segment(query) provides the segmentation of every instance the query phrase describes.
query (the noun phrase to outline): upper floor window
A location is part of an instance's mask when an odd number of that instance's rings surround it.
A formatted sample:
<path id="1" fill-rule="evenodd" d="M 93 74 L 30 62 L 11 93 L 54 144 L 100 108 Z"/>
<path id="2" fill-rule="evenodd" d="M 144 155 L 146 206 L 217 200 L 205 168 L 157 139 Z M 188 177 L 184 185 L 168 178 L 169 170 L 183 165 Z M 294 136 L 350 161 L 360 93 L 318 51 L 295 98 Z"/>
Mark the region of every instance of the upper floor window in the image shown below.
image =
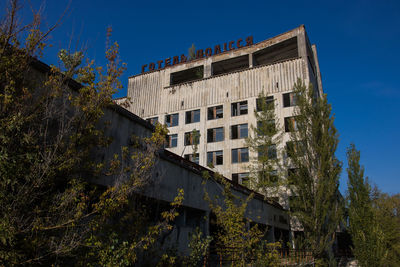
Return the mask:
<path id="1" fill-rule="evenodd" d="M 286 156 L 288 157 L 292 157 L 293 155 L 302 156 L 305 154 L 305 149 L 306 149 L 305 145 L 303 141 L 290 141 L 286 142 Z"/>
<path id="2" fill-rule="evenodd" d="M 207 165 L 211 165 L 211 164 L 215 166 L 216 165 L 223 165 L 223 152 L 222 150 L 218 150 L 220 151 L 207 152 Z"/>
<path id="3" fill-rule="evenodd" d="M 177 147 L 178 139 L 178 134 L 173 134 L 171 135 L 167 135 L 167 140 L 166 147 L 168 148 Z"/>
<path id="4" fill-rule="evenodd" d="M 185 122 L 186 124 L 198 122 L 200 121 L 200 109 L 196 109 L 198 110 L 187 111 L 186 113 Z"/>
<path id="5" fill-rule="evenodd" d="M 249 153 L 248 148 L 239 148 L 237 149 L 232 149 L 232 163 L 248 162 L 249 160 Z"/>
<path id="6" fill-rule="evenodd" d="M 150 118 L 146 119 L 146 121 L 155 126 L 158 121 L 158 117 L 152 117 L 154 118 Z"/>
<path id="7" fill-rule="evenodd" d="M 246 138 L 248 137 L 248 125 L 247 123 L 245 124 L 235 125 L 231 126 L 231 139 L 235 139 Z"/>
<path id="8" fill-rule="evenodd" d="M 192 131 L 190 132 L 186 132 L 184 136 L 184 144 L 185 146 L 190 145 L 195 145 L 199 144 L 200 136 L 200 135 L 199 131 Z"/>
<path id="9" fill-rule="evenodd" d="M 197 154 L 185 154 L 184 157 L 185 159 L 195 163 L 198 164 L 199 164 L 199 153 L 195 153 Z"/>
<path id="10" fill-rule="evenodd" d="M 288 93 L 283 94 L 283 107 L 287 107 L 296 106 L 297 104 L 297 100 L 295 94 L 292 92 Z"/>
<path id="11" fill-rule="evenodd" d="M 233 103 L 231 105 L 231 116 L 237 116 L 241 115 L 248 114 L 248 107 L 247 100 L 245 101 Z"/>
<path id="12" fill-rule="evenodd" d="M 285 132 L 297 131 L 297 125 L 295 117 L 285 117 L 284 120 Z"/>
<path id="13" fill-rule="evenodd" d="M 268 97 L 263 97 L 256 99 L 256 109 L 259 113 L 259 111 L 273 110 L 274 108 L 274 97 L 272 96 L 266 96 Z"/>
<path id="14" fill-rule="evenodd" d="M 223 105 L 218 105 L 220 106 L 209 107 L 207 113 L 208 114 L 207 117 L 208 120 L 212 120 L 216 119 L 223 118 Z"/>
<path id="15" fill-rule="evenodd" d="M 167 126 L 168 127 L 178 126 L 179 122 L 179 115 L 177 112 L 176 114 L 172 114 L 168 115 L 165 116 L 165 123 Z"/>
<path id="16" fill-rule="evenodd" d="M 220 128 L 216 128 L 208 129 L 207 132 L 207 141 L 208 143 L 215 142 L 223 141 L 224 139 L 224 128 L 222 127 L 218 127 Z"/>

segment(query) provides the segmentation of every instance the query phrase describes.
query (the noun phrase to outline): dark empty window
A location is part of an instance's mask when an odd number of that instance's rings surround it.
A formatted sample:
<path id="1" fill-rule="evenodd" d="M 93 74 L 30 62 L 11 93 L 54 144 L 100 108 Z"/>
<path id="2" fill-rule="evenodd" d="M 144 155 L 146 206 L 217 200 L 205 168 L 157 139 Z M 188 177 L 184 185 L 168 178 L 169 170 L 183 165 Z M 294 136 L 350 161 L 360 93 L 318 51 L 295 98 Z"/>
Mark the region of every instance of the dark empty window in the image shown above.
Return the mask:
<path id="1" fill-rule="evenodd" d="M 283 94 L 283 107 L 287 107 L 296 106 L 297 104 L 296 96 L 292 91 L 291 93 L 287 93 Z"/>
<path id="2" fill-rule="evenodd" d="M 232 176 L 232 180 L 235 184 L 236 183 L 244 185 L 248 185 L 249 179 L 249 173 L 233 173 Z"/>
<path id="3" fill-rule="evenodd" d="M 246 138 L 248 137 L 248 125 L 247 123 L 245 124 L 235 125 L 231 126 L 231 139 L 235 139 Z"/>
<path id="4" fill-rule="evenodd" d="M 258 51 L 253 54 L 253 66 L 261 65 L 272 64 L 280 61 L 297 58 L 298 57 L 297 36 L 270 46 Z"/>
<path id="5" fill-rule="evenodd" d="M 297 131 L 297 124 L 295 118 L 296 117 L 285 117 L 284 120 L 285 132 Z"/>
<path id="6" fill-rule="evenodd" d="M 178 139 L 178 134 L 173 134 L 171 135 L 167 135 L 166 147 L 168 148 L 177 147 Z"/>
<path id="7" fill-rule="evenodd" d="M 268 97 L 263 97 L 256 99 L 256 109 L 259 113 L 259 111 L 273 110 L 274 108 L 274 97 L 272 96 L 266 96 Z"/>
<path id="8" fill-rule="evenodd" d="M 197 154 L 185 154 L 184 157 L 185 159 L 195 163 L 198 164 L 199 164 L 199 153 L 195 153 Z"/>
<path id="9" fill-rule="evenodd" d="M 216 119 L 223 118 L 223 105 L 218 105 L 220 106 L 210 107 L 208 109 L 208 120 L 212 120 Z"/>
<path id="10" fill-rule="evenodd" d="M 188 111 L 186 113 L 185 122 L 186 124 L 198 122 L 200 121 L 200 109 L 196 110 Z"/>
<path id="11" fill-rule="evenodd" d="M 218 127 L 220 128 L 216 128 L 208 129 L 207 132 L 207 141 L 208 143 L 215 142 L 223 141 L 224 139 L 224 128 L 222 127 Z"/>
<path id="12" fill-rule="evenodd" d="M 165 118 L 165 123 L 167 126 L 168 127 L 178 126 L 179 122 L 179 115 L 177 112 L 176 114 L 166 115 Z"/>
<path id="13" fill-rule="evenodd" d="M 248 114 L 248 108 L 247 101 L 241 101 L 243 102 L 232 103 L 231 106 L 231 116 L 237 116 L 241 115 Z"/>
<path id="14" fill-rule="evenodd" d="M 185 70 L 172 73 L 171 72 L 170 79 L 170 84 L 171 86 L 177 84 L 188 82 L 195 80 L 202 79 L 203 77 L 204 71 L 204 67 L 202 66 L 198 66 L 200 67 L 196 67 L 189 69 Z"/>
<path id="15" fill-rule="evenodd" d="M 200 136 L 200 135 L 199 131 L 192 131 L 190 132 L 186 132 L 184 136 L 184 145 L 194 145 L 199 144 Z"/>
<path id="16" fill-rule="evenodd" d="M 249 155 L 248 148 L 239 148 L 237 149 L 232 149 L 232 163 L 248 162 L 249 160 Z"/>
<path id="17" fill-rule="evenodd" d="M 245 55 L 241 56 L 213 63 L 212 64 L 212 69 L 213 75 L 217 75 L 231 72 L 247 68 L 249 68 L 249 57 L 248 55 Z"/>
<path id="18" fill-rule="evenodd" d="M 221 150 L 219 151 L 207 152 L 207 165 L 223 165 L 223 151 Z"/>
<path id="19" fill-rule="evenodd" d="M 146 121 L 155 126 L 158 121 L 158 117 L 152 117 L 154 118 L 150 118 L 146 119 Z"/>

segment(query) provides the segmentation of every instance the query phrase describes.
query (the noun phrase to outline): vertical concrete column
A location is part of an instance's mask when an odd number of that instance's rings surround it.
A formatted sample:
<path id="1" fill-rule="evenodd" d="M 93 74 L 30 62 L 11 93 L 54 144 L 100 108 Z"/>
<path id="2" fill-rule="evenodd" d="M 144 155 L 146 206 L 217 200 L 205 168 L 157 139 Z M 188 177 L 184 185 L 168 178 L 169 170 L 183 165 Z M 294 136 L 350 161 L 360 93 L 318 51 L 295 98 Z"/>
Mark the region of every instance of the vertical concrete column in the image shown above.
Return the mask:
<path id="1" fill-rule="evenodd" d="M 212 73 L 212 62 L 210 58 L 206 60 L 204 66 L 204 78 L 207 78 L 211 77 Z"/>
<path id="2" fill-rule="evenodd" d="M 249 53 L 249 67 L 252 68 L 253 66 L 253 60 L 254 56 L 253 58 L 253 53 Z"/>
<path id="3" fill-rule="evenodd" d="M 307 50 L 306 46 L 307 44 L 306 39 L 306 35 L 304 25 L 303 25 L 299 28 L 298 32 L 299 31 L 297 38 L 298 50 L 299 57 L 303 58 L 305 61 L 306 63 L 307 61 Z"/>

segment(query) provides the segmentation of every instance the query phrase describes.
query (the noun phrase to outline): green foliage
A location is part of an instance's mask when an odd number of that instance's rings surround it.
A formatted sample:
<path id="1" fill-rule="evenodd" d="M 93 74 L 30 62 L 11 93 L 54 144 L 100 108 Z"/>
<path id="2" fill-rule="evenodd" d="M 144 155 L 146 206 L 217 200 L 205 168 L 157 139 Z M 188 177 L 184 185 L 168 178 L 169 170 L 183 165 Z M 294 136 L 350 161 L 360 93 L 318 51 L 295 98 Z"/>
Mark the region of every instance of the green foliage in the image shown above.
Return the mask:
<path id="1" fill-rule="evenodd" d="M 353 143 L 347 150 L 348 166 L 347 170 L 348 176 L 348 194 L 347 198 L 348 204 L 349 228 L 353 243 L 353 253 L 360 266 L 398 266 L 400 262 L 400 234 L 398 230 L 400 226 L 400 221 L 398 211 L 400 208 L 400 199 L 398 195 L 390 197 L 386 194 L 382 194 L 378 192 L 373 193 L 370 185 L 364 175 L 364 169 L 360 164 L 360 152 L 356 150 L 355 146 Z"/>
<path id="2" fill-rule="evenodd" d="M 288 157 L 287 166 L 297 168 L 290 178 L 292 185 L 290 187 L 292 197 L 290 203 L 291 214 L 300 222 L 304 230 L 304 239 L 306 248 L 312 250 L 314 258 L 318 261 L 325 262 L 328 258 L 328 252 L 334 239 L 334 234 L 342 217 L 342 205 L 338 188 L 341 169 L 341 162 L 334 156 L 338 143 L 338 136 L 331 113 L 331 107 L 328 103 L 326 95 L 319 96 L 317 91 L 314 91 L 311 85 L 307 88 L 300 79 L 294 87 L 298 105 L 295 109 L 295 119 L 297 128 L 291 127 L 290 139 L 296 145 L 296 149 L 287 150 Z"/>
<path id="3" fill-rule="evenodd" d="M 186 266 L 195 267 L 199 265 L 206 255 L 207 255 L 210 244 L 212 240 L 212 237 L 208 236 L 205 237 L 204 235 L 199 228 L 196 228 L 195 232 L 190 234 L 190 238 L 189 245 L 190 252 L 189 256 L 185 259 L 184 258 L 183 265 Z"/>
<path id="4" fill-rule="evenodd" d="M 162 233 L 171 230 L 171 223 L 177 215 L 177 207 L 182 203 L 183 191 L 179 192 L 176 200 L 161 216 L 159 222 L 148 223 L 145 218 L 154 221 L 146 208 L 139 205 L 144 201 L 134 194 L 147 186 L 157 160 L 157 152 L 164 142 L 166 129 L 159 125 L 152 136 L 144 139 L 133 138 L 132 146 L 121 148 L 120 153 L 105 161 L 92 157 L 106 151 L 112 140 L 104 134 L 109 124 L 104 122 L 104 115 L 113 103 L 112 96 L 121 86 L 119 78 L 125 68 L 118 56 L 118 44 L 110 42 L 111 29 L 107 33 L 106 68 L 95 66 L 93 61 L 88 61 L 83 65 L 83 53 L 64 50 L 59 52 L 60 68 L 54 67 L 45 75 L 32 67 L 35 62 L 34 56 L 40 56 L 45 45 L 44 41 L 49 32 L 42 33 L 38 14 L 34 14 L 34 22 L 19 28 L 17 11 L 19 7 L 17 1 L 11 1 L 11 7 L 0 27 L 0 218 L 0 265 L 55 265 L 120 266 L 132 265 L 137 259 L 138 253 L 151 247 Z M 93 183 L 97 178 L 108 179 L 115 182 L 107 186 L 98 186 Z M 75 83 L 72 78 L 80 82 L 79 88 L 70 89 Z"/>
<path id="5" fill-rule="evenodd" d="M 215 222 L 219 229 L 214 238 L 217 249 L 217 253 L 225 259 L 228 259 L 232 261 L 233 266 L 242 266 L 253 253 L 254 247 L 258 245 L 261 240 L 263 233 L 258 228 L 257 224 L 249 228 L 248 225 L 249 221 L 245 219 L 245 214 L 248 202 L 253 198 L 253 194 L 250 194 L 247 198 L 243 199 L 233 193 L 230 187 L 230 183 L 226 181 L 220 174 L 215 174 L 214 179 L 224 186 L 222 194 L 223 196 L 222 202 L 217 199 L 211 199 L 207 192 L 205 192 L 205 198 L 208 202 L 210 207 L 216 218 L 216 222 Z"/>
<path id="6" fill-rule="evenodd" d="M 278 120 L 275 114 L 275 102 L 267 103 L 267 98 L 262 92 L 257 99 L 257 105 L 260 110 L 254 110 L 257 123 L 257 126 L 251 125 L 249 136 L 246 140 L 246 144 L 250 149 L 258 155 L 251 161 L 250 170 L 250 187 L 268 196 L 275 196 L 278 192 L 279 187 L 284 181 L 280 178 L 282 173 L 282 167 L 280 163 L 280 153 L 277 152 L 277 148 L 281 142 L 282 136 L 282 130 L 278 123 L 277 125 Z"/>

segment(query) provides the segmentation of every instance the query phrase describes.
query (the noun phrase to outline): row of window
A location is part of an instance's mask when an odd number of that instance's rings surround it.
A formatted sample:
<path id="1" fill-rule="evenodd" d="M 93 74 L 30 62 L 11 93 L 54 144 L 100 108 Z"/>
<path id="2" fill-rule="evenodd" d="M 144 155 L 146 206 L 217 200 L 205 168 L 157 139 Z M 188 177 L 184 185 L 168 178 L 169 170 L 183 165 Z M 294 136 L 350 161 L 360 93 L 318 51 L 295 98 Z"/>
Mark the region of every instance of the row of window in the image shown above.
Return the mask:
<path id="1" fill-rule="evenodd" d="M 244 124 L 234 125 L 230 127 L 230 139 L 239 139 L 248 137 L 248 123 Z M 217 142 L 224 141 L 224 127 L 215 128 L 207 129 L 207 143 Z M 195 130 L 196 131 L 186 132 L 184 135 L 184 145 L 194 145 L 199 144 L 200 140 L 200 135 L 199 131 Z M 167 147 L 171 148 L 172 147 L 177 147 L 178 138 L 178 134 L 167 135 Z"/>
<path id="2" fill-rule="evenodd" d="M 233 173 L 232 176 L 232 182 L 248 186 L 249 178 L 249 172 L 246 172 L 242 173 Z M 260 172 L 258 174 L 258 178 L 259 182 L 261 182 L 266 179 L 267 176 L 270 182 L 274 183 L 278 182 L 278 174 L 277 170 L 272 170 L 266 176 L 266 173 Z M 293 184 L 293 179 L 292 177 L 298 172 L 298 168 L 289 168 L 287 171 L 287 176 L 289 184 Z"/>
<path id="3" fill-rule="evenodd" d="M 273 160 L 277 158 L 276 144 L 272 144 L 268 146 L 260 146 L 258 149 L 258 158 L 261 159 L 263 158 L 267 160 Z M 248 148 L 237 148 L 231 150 L 231 162 L 236 163 L 249 162 L 249 152 Z M 207 165 L 211 164 L 214 166 L 219 165 L 223 165 L 223 150 L 207 152 Z M 301 141 L 297 142 L 289 141 L 286 144 L 286 154 L 289 158 L 293 152 L 297 152 L 300 148 L 300 150 L 304 151 L 304 145 Z M 193 162 L 199 164 L 199 155 L 197 152 L 195 155 L 189 154 L 184 155 L 184 158 Z"/>
<path id="4" fill-rule="evenodd" d="M 230 139 L 240 139 L 248 137 L 248 125 L 246 122 L 245 124 L 241 124 L 230 126 Z M 224 127 L 219 127 L 215 128 L 207 129 L 207 143 L 217 142 L 224 141 Z M 200 140 L 200 135 L 199 131 L 192 131 L 184 133 L 184 145 L 192 145 L 199 144 Z M 297 127 L 295 117 L 284 117 L 285 132 L 296 131 Z M 177 147 L 178 139 L 178 134 L 167 135 L 167 147 L 171 148 L 173 147 Z M 259 122 L 257 124 L 257 129 L 262 129 L 262 127 L 267 127 L 275 128 L 275 121 L 271 120 L 264 126 Z M 266 132 L 261 130 L 260 130 L 259 133 Z"/>
<path id="5" fill-rule="evenodd" d="M 231 116 L 238 116 L 248 114 L 248 100 L 234 103 L 231 104 Z M 256 101 L 256 109 L 257 111 L 274 109 L 274 100 L 273 96 L 269 96 L 264 98 L 258 98 Z M 223 105 L 219 105 L 217 106 L 209 107 L 207 110 L 207 120 L 213 120 L 223 118 Z M 200 108 L 195 110 L 187 111 L 185 114 L 185 124 L 195 123 L 200 121 Z M 165 115 L 165 124 L 169 127 L 179 126 L 179 112 L 178 113 Z M 290 107 L 296 105 L 296 99 L 294 93 L 284 93 L 283 96 L 283 107 Z M 158 117 L 145 119 L 154 125 L 158 122 Z"/>

